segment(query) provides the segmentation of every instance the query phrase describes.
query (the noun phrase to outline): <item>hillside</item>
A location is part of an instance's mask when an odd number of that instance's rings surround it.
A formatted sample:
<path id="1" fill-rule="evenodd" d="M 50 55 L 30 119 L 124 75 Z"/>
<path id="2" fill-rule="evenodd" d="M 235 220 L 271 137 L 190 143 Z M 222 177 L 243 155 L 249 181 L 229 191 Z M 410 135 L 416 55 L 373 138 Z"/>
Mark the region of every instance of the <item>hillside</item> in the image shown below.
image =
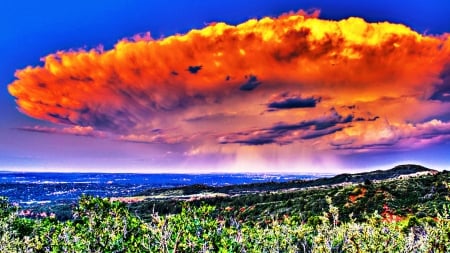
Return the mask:
<path id="1" fill-rule="evenodd" d="M 233 214 L 243 219 L 262 220 L 266 217 L 271 217 L 285 215 L 300 215 L 307 218 L 321 214 L 327 208 L 326 197 L 329 196 L 340 211 L 344 220 L 348 219 L 351 212 L 358 219 L 364 219 L 364 213 L 371 213 L 376 212 L 399 217 L 418 214 L 420 216 L 435 216 L 436 207 L 450 199 L 448 186 L 449 172 L 440 172 L 417 165 L 401 165 L 391 169 L 353 174 L 343 174 L 332 177 L 306 181 L 298 180 L 282 183 L 267 183 L 214 187 L 198 185 L 165 189 L 148 190 L 139 195 L 142 201 L 130 204 L 130 209 L 145 218 L 153 212 L 157 212 L 161 214 L 176 213 L 180 211 L 185 201 L 193 205 L 198 206 L 205 203 L 218 207 L 218 214 L 222 215 Z"/>
<path id="2" fill-rule="evenodd" d="M 203 194 L 210 194 L 212 193 L 234 195 L 232 194 L 243 194 L 258 193 L 262 191 L 276 191 L 295 188 L 300 189 L 310 187 L 320 187 L 348 183 L 362 183 L 366 181 L 383 180 L 398 178 L 398 177 L 419 174 L 434 174 L 438 171 L 418 165 L 409 164 L 407 165 L 400 165 L 388 170 L 379 170 L 368 172 L 349 174 L 346 173 L 327 178 L 320 178 L 312 180 L 294 180 L 286 182 L 278 182 L 258 183 L 237 185 L 219 186 L 216 187 L 198 184 L 187 186 L 168 188 L 150 189 L 137 194 L 137 196 L 142 196 L 157 197 L 167 196 L 170 198 L 177 197 L 184 198 L 190 195 Z"/>

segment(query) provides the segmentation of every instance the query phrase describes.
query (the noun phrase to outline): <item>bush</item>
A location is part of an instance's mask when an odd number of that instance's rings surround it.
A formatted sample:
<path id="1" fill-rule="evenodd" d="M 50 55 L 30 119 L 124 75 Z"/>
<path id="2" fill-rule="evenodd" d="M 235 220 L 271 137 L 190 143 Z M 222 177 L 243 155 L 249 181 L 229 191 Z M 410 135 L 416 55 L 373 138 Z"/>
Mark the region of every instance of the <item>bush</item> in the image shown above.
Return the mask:
<path id="1" fill-rule="evenodd" d="M 1 203 L 0 235 L 0 252 L 450 252 L 450 228 L 449 205 L 445 204 L 431 225 L 425 218 L 410 217 L 405 230 L 399 223 L 387 223 L 376 213 L 368 217 L 365 222 L 356 222 L 351 216 L 348 222 L 340 222 L 338 210 L 331 202 L 331 198 L 327 198 L 329 209 L 321 216 L 311 216 L 304 225 L 299 218 L 303 215 L 267 218 L 264 225 L 257 223 L 236 220 L 235 216 L 224 217 L 218 216 L 216 208 L 208 205 L 193 207 L 185 204 L 180 213 L 166 216 L 151 214 L 151 220 L 147 222 L 130 213 L 123 203 L 83 195 L 73 213 L 73 220 L 61 221 L 51 218 L 33 220 L 17 217 L 17 208 L 13 208 L 6 202 Z"/>

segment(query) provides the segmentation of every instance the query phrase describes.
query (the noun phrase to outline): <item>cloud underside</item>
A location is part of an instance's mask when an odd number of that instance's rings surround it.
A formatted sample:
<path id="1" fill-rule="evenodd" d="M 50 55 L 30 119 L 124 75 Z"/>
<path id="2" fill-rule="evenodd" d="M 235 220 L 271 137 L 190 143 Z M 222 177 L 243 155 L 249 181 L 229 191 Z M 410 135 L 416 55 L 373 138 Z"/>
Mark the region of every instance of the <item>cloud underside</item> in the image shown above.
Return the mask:
<path id="1" fill-rule="evenodd" d="M 235 133 L 220 137 L 219 140 L 220 144 L 236 143 L 248 145 L 257 145 L 272 144 L 274 143 L 282 145 L 289 144 L 299 140 L 304 140 L 317 138 L 334 133 L 343 129 L 344 125 L 353 121 L 353 115 L 348 115 L 347 117 L 343 117 L 334 111 L 328 115 L 314 120 L 304 121 L 292 124 L 279 123 L 269 128 L 259 129 Z"/>
<path id="2" fill-rule="evenodd" d="M 235 26 L 219 23 L 198 30 L 157 40 L 142 37 L 118 42 L 112 50 L 76 50 L 62 51 L 43 57 L 44 65 L 16 71 L 17 79 L 7 87 L 16 100 L 19 110 L 30 117 L 55 123 L 55 128 L 37 126 L 20 128 L 25 131 L 90 136 L 132 142 L 177 145 L 200 147 L 287 145 L 295 143 L 307 143 L 310 148 L 340 152 L 368 152 L 381 150 L 418 148 L 448 141 L 450 130 L 449 116 L 450 106 L 450 40 L 448 35 L 434 36 L 422 35 L 401 24 L 381 23 L 368 23 L 358 17 L 337 21 L 323 20 L 301 12 L 277 17 L 251 20 Z"/>

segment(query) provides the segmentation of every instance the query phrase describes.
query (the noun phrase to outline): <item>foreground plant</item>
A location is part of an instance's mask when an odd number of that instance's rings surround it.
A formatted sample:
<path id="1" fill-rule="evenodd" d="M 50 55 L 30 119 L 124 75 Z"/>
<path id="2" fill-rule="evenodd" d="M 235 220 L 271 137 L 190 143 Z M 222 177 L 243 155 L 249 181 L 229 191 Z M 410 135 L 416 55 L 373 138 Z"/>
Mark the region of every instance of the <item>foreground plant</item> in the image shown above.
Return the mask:
<path id="1" fill-rule="evenodd" d="M 153 213 L 151 221 L 146 222 L 131 213 L 122 202 L 83 196 L 73 212 L 73 219 L 68 221 L 60 221 L 50 217 L 34 220 L 18 216 L 18 208 L 10 205 L 5 198 L 0 199 L 0 252 L 7 252 L 450 252 L 450 234 L 449 205 L 444 205 L 436 219 L 413 217 L 401 222 L 386 222 L 376 213 L 368 217 L 366 222 L 357 222 L 351 218 L 349 222 L 340 222 L 339 211 L 328 198 L 329 209 L 321 216 L 305 221 L 292 217 L 268 217 L 264 223 L 255 223 L 235 220 L 235 216 L 221 217 L 214 206 L 191 207 L 185 204 L 180 214 L 163 216 Z"/>

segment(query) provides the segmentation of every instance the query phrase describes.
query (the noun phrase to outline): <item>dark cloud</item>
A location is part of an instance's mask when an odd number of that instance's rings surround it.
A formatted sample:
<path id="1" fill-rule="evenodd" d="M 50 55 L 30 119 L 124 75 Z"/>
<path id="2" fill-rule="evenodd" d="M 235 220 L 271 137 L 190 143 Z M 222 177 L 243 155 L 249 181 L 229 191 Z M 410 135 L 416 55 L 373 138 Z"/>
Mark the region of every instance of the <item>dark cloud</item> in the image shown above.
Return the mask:
<path id="1" fill-rule="evenodd" d="M 335 133 L 342 130 L 345 127 L 341 126 L 335 126 L 327 129 L 324 129 L 311 132 L 306 134 L 302 136 L 302 139 L 312 139 L 321 137 L 327 135 Z"/>
<path id="2" fill-rule="evenodd" d="M 59 122 L 71 125 L 71 124 L 75 124 L 68 118 L 70 117 L 62 115 L 55 113 L 47 113 L 48 116 L 52 118 L 57 120 Z"/>
<path id="3" fill-rule="evenodd" d="M 284 109 L 305 108 L 310 108 L 315 107 L 318 102 L 320 102 L 321 98 L 319 97 L 320 98 L 311 97 L 303 98 L 299 95 L 295 94 L 290 94 L 289 92 L 285 92 L 273 98 L 268 104 L 269 111 L 272 111 L 280 109 Z"/>
<path id="4" fill-rule="evenodd" d="M 235 133 L 219 139 L 219 143 L 222 144 L 233 144 L 254 145 L 261 145 L 277 143 L 277 141 L 276 140 L 277 136 L 275 132 L 268 130 L 259 130 L 256 132 L 249 132 Z M 287 144 L 289 143 L 284 143 L 278 142 L 278 144 L 283 145 L 283 144 Z"/>
<path id="5" fill-rule="evenodd" d="M 450 87 L 446 88 L 448 89 L 443 89 L 436 92 L 429 98 L 432 100 L 438 100 L 444 102 L 450 102 Z"/>
<path id="6" fill-rule="evenodd" d="M 377 116 L 371 116 L 371 115 L 369 112 L 368 115 L 362 116 L 354 116 L 355 112 L 353 111 L 352 110 L 352 114 L 349 114 L 353 117 L 348 119 L 354 122 L 372 121 L 375 121 L 379 119 L 381 117 Z M 346 106 L 345 108 L 347 108 Z"/>
<path id="7" fill-rule="evenodd" d="M 286 36 L 287 38 L 296 40 L 296 46 L 291 48 L 281 48 L 277 50 L 273 53 L 273 56 L 277 61 L 285 63 L 289 63 L 295 60 L 303 55 L 310 53 L 311 49 L 310 43 L 308 42 L 308 38 L 311 34 L 311 29 L 307 28 L 303 28 L 299 30 L 292 30 L 287 32 Z"/>
<path id="8" fill-rule="evenodd" d="M 195 74 L 202 69 L 202 65 L 197 65 L 195 66 L 189 66 L 187 70 L 192 74 Z"/>
<path id="9" fill-rule="evenodd" d="M 215 114 L 211 114 L 201 115 L 187 118 L 184 120 L 188 122 L 207 121 L 218 120 L 222 120 L 226 118 L 233 118 L 237 116 L 235 113 L 216 113 Z"/>
<path id="10" fill-rule="evenodd" d="M 70 76 L 69 78 L 74 81 L 85 82 L 92 82 L 94 81 L 92 77 L 88 76 L 86 77 L 82 77 Z"/>
<path id="11" fill-rule="evenodd" d="M 258 87 L 261 83 L 262 82 L 258 81 L 257 77 L 253 75 L 251 75 L 248 77 L 248 81 L 244 84 L 240 86 L 240 90 L 245 91 L 251 91 Z"/>
<path id="12" fill-rule="evenodd" d="M 379 119 L 380 117 L 379 116 L 375 116 L 371 118 L 366 119 L 369 121 L 375 121 Z"/>
<path id="13" fill-rule="evenodd" d="M 330 143 L 330 145 L 334 147 L 335 150 L 366 150 L 368 149 L 373 151 L 380 150 L 385 150 L 394 147 L 397 142 L 392 142 L 388 143 L 370 144 L 361 145 L 357 146 L 346 145 L 342 145 L 335 143 Z"/>
<path id="14" fill-rule="evenodd" d="M 304 121 L 294 124 L 279 123 L 269 128 L 257 129 L 241 132 L 233 133 L 219 138 L 219 143 L 224 144 L 237 143 L 247 145 L 262 145 L 275 143 L 281 145 L 289 144 L 296 141 L 317 138 L 334 133 L 343 129 L 345 124 L 353 121 L 353 115 L 349 115 L 345 117 L 338 114 L 335 110 L 331 110 L 330 114 L 326 116 L 312 120 Z"/>
<path id="15" fill-rule="evenodd" d="M 441 73 L 440 76 L 441 81 L 442 79 L 442 83 L 438 85 L 436 90 L 429 99 L 434 100 L 438 100 L 444 102 L 450 102 L 450 64 L 447 64 L 447 65 Z"/>

